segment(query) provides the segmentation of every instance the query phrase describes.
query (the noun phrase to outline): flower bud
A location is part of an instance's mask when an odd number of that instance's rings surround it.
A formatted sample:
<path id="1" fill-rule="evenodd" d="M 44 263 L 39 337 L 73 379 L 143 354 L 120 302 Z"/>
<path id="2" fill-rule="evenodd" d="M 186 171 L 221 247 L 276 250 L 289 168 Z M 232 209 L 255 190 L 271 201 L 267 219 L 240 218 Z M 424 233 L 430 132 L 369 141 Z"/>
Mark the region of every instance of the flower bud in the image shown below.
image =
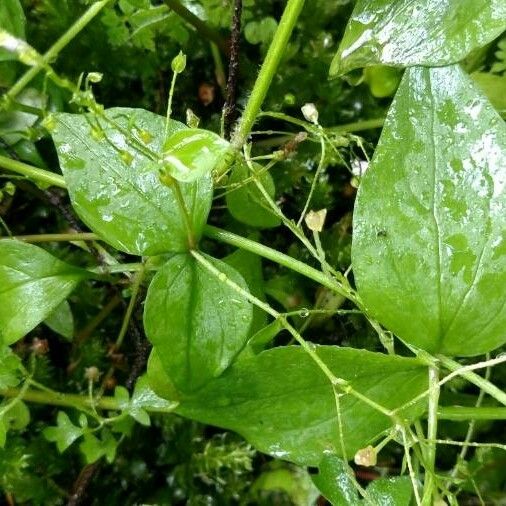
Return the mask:
<path id="1" fill-rule="evenodd" d="M 181 50 L 178 55 L 172 60 L 171 65 L 172 71 L 177 74 L 178 74 L 182 73 L 185 69 L 186 65 L 186 56 Z"/>

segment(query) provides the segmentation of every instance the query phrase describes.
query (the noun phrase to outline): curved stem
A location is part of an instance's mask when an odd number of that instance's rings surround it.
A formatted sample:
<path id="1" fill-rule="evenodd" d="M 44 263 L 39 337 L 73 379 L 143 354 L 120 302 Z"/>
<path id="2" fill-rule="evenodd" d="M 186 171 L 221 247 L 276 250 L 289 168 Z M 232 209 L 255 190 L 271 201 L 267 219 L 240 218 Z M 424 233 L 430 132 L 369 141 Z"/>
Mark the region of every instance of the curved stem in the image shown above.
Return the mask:
<path id="1" fill-rule="evenodd" d="M 57 56 L 96 16 L 111 0 L 101 0 L 92 4 L 86 12 L 58 39 L 41 58 L 41 63 L 29 69 L 12 87 L 5 95 L 7 101 L 14 99 L 30 82 L 42 70 L 46 64 L 51 63 Z"/>
<path id="2" fill-rule="evenodd" d="M 233 147 L 237 150 L 241 149 L 247 138 L 255 122 L 270 85 L 285 51 L 286 46 L 306 0 L 288 0 L 280 22 L 266 56 L 243 114 L 237 131 L 233 138 L 232 143 Z"/>
<path id="3" fill-rule="evenodd" d="M 64 179 L 61 175 L 29 165 L 25 163 L 3 156 L 0 156 L 0 168 L 23 175 L 30 179 L 48 186 L 56 186 L 62 188 L 67 188 Z"/>

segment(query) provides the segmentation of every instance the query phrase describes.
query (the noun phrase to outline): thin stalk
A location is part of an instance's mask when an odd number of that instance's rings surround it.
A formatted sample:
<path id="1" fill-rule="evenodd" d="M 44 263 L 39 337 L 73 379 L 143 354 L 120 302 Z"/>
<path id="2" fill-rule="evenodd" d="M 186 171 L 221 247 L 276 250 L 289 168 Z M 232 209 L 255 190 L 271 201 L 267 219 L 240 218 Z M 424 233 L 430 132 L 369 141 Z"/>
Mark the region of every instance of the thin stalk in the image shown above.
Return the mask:
<path id="1" fill-rule="evenodd" d="M 450 406 L 440 406 L 437 413 L 440 420 L 462 421 L 477 420 L 506 420 L 506 407 L 480 407 Z"/>
<path id="2" fill-rule="evenodd" d="M 4 156 L 0 156 L 0 168 L 22 175 L 30 179 L 47 186 L 56 186 L 62 188 L 66 188 L 65 180 L 62 176 L 27 164 Z"/>
<path id="3" fill-rule="evenodd" d="M 121 410 L 121 403 L 113 397 L 106 396 L 90 401 L 88 396 L 58 392 L 42 391 L 29 389 L 22 394 L 23 401 L 41 404 L 58 406 L 78 409 L 87 411 L 93 407 L 104 410 L 117 411 Z M 0 391 L 0 396 L 8 398 L 15 398 L 19 396 L 21 388 L 10 388 Z M 170 413 L 176 408 L 177 404 L 164 408 L 156 407 L 152 408 L 148 406 L 142 408 L 149 412 L 155 412 Z"/>
<path id="4" fill-rule="evenodd" d="M 287 4 L 258 76 L 235 135 L 232 141 L 233 147 L 237 150 L 241 149 L 247 138 L 255 122 L 271 83 L 283 56 L 288 42 L 305 2 L 304 0 L 288 0 Z"/>
<path id="5" fill-rule="evenodd" d="M 228 54 L 228 47 L 227 43 L 216 30 L 214 30 L 183 5 L 177 0 L 164 0 L 164 3 L 175 13 L 189 24 L 194 27 L 197 32 L 205 38 L 216 44 L 224 54 Z"/>
<path id="6" fill-rule="evenodd" d="M 477 369 L 492 366 L 506 361 L 506 357 L 499 357 L 480 363 L 469 366 L 463 366 L 457 362 L 443 355 L 438 355 L 437 358 L 442 364 L 454 374 L 462 377 L 480 388 L 506 407 L 506 393 L 484 378 L 473 372 L 473 369 Z"/>
<path id="7" fill-rule="evenodd" d="M 172 114 L 172 105 L 175 86 L 178 74 L 177 72 L 173 72 L 169 93 L 167 105 L 167 109 L 166 116 L 164 136 L 164 141 L 167 139 L 168 135 L 170 118 Z"/>
<path id="8" fill-rule="evenodd" d="M 347 288 L 318 270 L 313 268 L 308 265 L 285 254 L 262 244 L 207 224 L 204 228 L 204 234 L 208 237 L 251 252 L 284 266 L 342 295 L 357 304 L 357 298 L 355 294 L 352 290 Z"/>
<path id="9" fill-rule="evenodd" d="M 84 14 L 56 41 L 42 57 L 40 63 L 28 70 L 12 87 L 5 95 L 7 101 L 14 99 L 46 65 L 54 61 L 60 52 L 88 25 L 111 0 L 101 0 L 92 4 Z"/>
<path id="10" fill-rule="evenodd" d="M 327 133 L 350 133 L 373 129 L 380 128 L 382 127 L 385 121 L 385 118 L 378 118 L 372 119 L 359 121 L 328 128 L 325 129 Z"/>
<path id="11" fill-rule="evenodd" d="M 14 239 L 30 243 L 57 242 L 65 242 L 88 241 L 93 241 L 100 240 L 100 238 L 97 234 L 91 233 L 63 233 L 61 234 L 56 234 L 22 235 L 14 236 L 13 239 Z"/>
<path id="12" fill-rule="evenodd" d="M 174 180 L 171 186 L 175 196 L 186 227 L 188 241 L 188 245 L 189 249 L 196 249 L 196 242 L 195 235 L 193 229 L 193 224 L 185 201 L 178 181 Z"/>
<path id="13" fill-rule="evenodd" d="M 435 366 L 429 366 L 429 383 L 430 389 L 428 407 L 427 444 L 425 451 L 425 477 L 423 494 L 422 505 L 427 506 L 431 505 L 436 495 L 435 472 L 436 446 L 438 417 L 437 412 L 439 401 L 440 392 L 439 379 L 439 369 Z"/>

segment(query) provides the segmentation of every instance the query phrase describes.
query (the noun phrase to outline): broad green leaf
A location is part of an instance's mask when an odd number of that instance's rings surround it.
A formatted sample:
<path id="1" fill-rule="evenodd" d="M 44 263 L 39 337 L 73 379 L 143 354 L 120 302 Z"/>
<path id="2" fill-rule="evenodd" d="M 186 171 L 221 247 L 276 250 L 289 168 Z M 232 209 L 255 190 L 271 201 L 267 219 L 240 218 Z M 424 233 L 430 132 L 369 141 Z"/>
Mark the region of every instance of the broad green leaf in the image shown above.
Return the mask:
<path id="1" fill-rule="evenodd" d="M 385 478 L 374 480 L 367 489 L 368 494 L 374 505 L 379 506 L 389 506 L 393 505 L 398 506 L 410 506 L 413 493 L 412 484 L 410 478 L 406 476 L 401 477 Z"/>
<path id="2" fill-rule="evenodd" d="M 47 318 L 71 292 L 81 280 L 90 276 L 87 272 L 72 266 L 61 261 L 37 246 L 10 239 L 0 240 L 0 337 L 4 344 L 11 344 L 22 338 L 37 325 Z"/>
<path id="3" fill-rule="evenodd" d="M 9 430 L 14 430 L 18 431 L 22 430 L 29 424 L 30 420 L 30 413 L 29 409 L 23 401 L 19 400 L 11 405 L 7 411 L 3 411 L 5 409 L 5 406 L 1 406 L 1 410 L 3 413 L 3 420 Z M 11 402 L 10 398 L 7 403 Z"/>
<path id="4" fill-rule="evenodd" d="M 0 3 L 0 29 L 4 30 L 16 37 L 21 39 L 25 39 L 25 30 L 26 20 L 20 0 L 2 0 Z M 14 60 L 17 59 L 16 55 L 4 49 L 0 49 L 0 61 Z"/>
<path id="5" fill-rule="evenodd" d="M 10 348 L 6 346 L 3 346 L 0 342 L 0 390 L 1 390 L 16 386 L 20 383 L 19 373 L 21 362 L 20 358 L 12 352 Z"/>
<path id="6" fill-rule="evenodd" d="M 88 429 L 84 427 L 78 427 L 73 424 L 65 412 L 59 411 L 57 417 L 57 426 L 47 427 L 43 430 L 43 435 L 48 441 L 55 442 L 60 453 L 64 452 L 70 445 L 84 434 Z"/>
<path id="7" fill-rule="evenodd" d="M 481 47 L 492 41 L 506 29 L 506 3 L 502 0 L 358 0 L 337 53 L 331 65 L 330 76 L 341 75 L 356 68 L 379 64 L 408 67 L 416 65 L 439 66 L 454 63 L 462 60 L 474 49 Z"/>
<path id="8" fill-rule="evenodd" d="M 370 313 L 403 340 L 433 353 L 470 356 L 486 353 L 506 342 L 506 201 L 504 169 L 506 165 L 506 126 L 487 100 L 458 66 L 441 68 L 412 68 L 407 71 L 390 110 L 372 162 L 360 186 L 355 209 L 352 260 L 358 291 Z"/>
<path id="9" fill-rule="evenodd" d="M 334 506 L 358 506 L 368 504 L 376 506 L 409 506 L 412 494 L 412 485 L 409 477 L 404 477 L 383 478 L 375 480 L 366 488 L 368 502 L 359 498 L 358 491 L 349 472 L 353 472 L 342 459 L 334 455 L 329 454 L 324 456 L 319 466 L 319 473 L 312 478 L 314 482 L 325 497 Z"/>
<path id="10" fill-rule="evenodd" d="M 236 431 L 262 452 L 302 465 L 317 466 L 324 452 L 339 453 L 341 446 L 339 434 L 335 398 L 329 380 L 300 346 L 289 346 L 269 350 L 235 363 L 220 376 L 210 381 L 195 393 L 180 396 L 176 413 L 201 422 Z M 316 346 L 315 350 L 333 372 L 350 383 L 354 389 L 388 409 L 399 408 L 427 388 L 427 370 L 418 360 L 384 355 L 363 350 L 330 346 Z M 354 455 L 356 451 L 368 445 L 391 427 L 391 420 L 348 393 L 340 398 L 344 441 L 348 455 Z M 148 375 L 151 385 L 157 394 L 169 398 L 173 391 L 164 392 L 163 370 L 170 374 L 170 369 L 163 367 L 155 354 L 151 359 Z M 420 413 L 420 404 L 402 412 L 403 417 L 410 418 Z"/>
<path id="11" fill-rule="evenodd" d="M 323 457 L 319 465 L 319 473 L 312 477 L 315 484 L 326 499 L 334 506 L 359 506 L 361 503 L 356 486 L 353 480 L 352 472 L 346 461 L 335 455 L 329 454 Z"/>
<path id="12" fill-rule="evenodd" d="M 183 393 L 200 388 L 213 378 L 221 374 L 230 364 L 246 343 L 252 318 L 252 306 L 246 299 L 237 293 L 222 280 L 217 278 L 188 254 L 178 254 L 173 257 L 156 274 L 148 290 L 145 304 L 144 325 L 147 337 L 157 348 L 159 356 L 176 387 Z M 221 261 L 207 257 L 209 261 L 228 278 L 247 290 L 246 283 L 236 270 Z"/>
<path id="13" fill-rule="evenodd" d="M 253 180 L 246 164 L 241 161 L 233 169 L 228 184 L 226 196 L 226 201 L 229 212 L 236 220 L 251 226 L 261 228 L 271 228 L 280 225 L 280 220 L 270 209 L 268 204 Z M 257 176 L 267 192 L 272 198 L 275 194 L 275 187 L 272 177 L 269 172 L 262 172 Z M 254 164 L 255 169 L 260 172 L 262 168 L 258 164 Z"/>
<path id="14" fill-rule="evenodd" d="M 198 129 L 186 129 L 176 131 L 169 136 L 165 142 L 163 148 L 163 170 L 175 179 L 179 181 L 189 183 L 201 178 L 206 175 L 209 176 L 219 161 L 224 155 L 229 148 L 229 143 L 215 133 L 206 130 Z"/>
<path id="15" fill-rule="evenodd" d="M 70 341 L 72 340 L 74 331 L 74 322 L 72 312 L 68 301 L 65 300 L 54 309 L 44 321 L 47 326 L 55 332 Z"/>
<path id="16" fill-rule="evenodd" d="M 131 400 L 131 407 L 135 409 L 140 409 L 149 408 L 150 411 L 155 411 L 166 412 L 174 408 L 175 404 L 158 396 L 149 385 L 148 378 L 144 375 L 137 380 Z"/>
<path id="17" fill-rule="evenodd" d="M 114 108 L 104 111 L 107 117 L 128 131 L 138 139 L 134 149 L 132 140 L 127 138 L 112 125 L 91 115 L 56 114 L 56 128 L 52 133 L 61 166 L 74 208 L 84 222 L 107 242 L 119 250 L 138 255 L 154 255 L 174 251 L 184 251 L 188 249 L 187 232 L 183 215 L 180 211 L 174 191 L 160 183 L 157 164 L 139 150 L 144 148 L 160 154 L 164 139 L 165 118 L 141 109 Z M 191 219 L 195 236 L 199 239 L 210 209 L 212 197 L 212 181 L 209 174 L 190 184 L 181 184 L 182 194 Z M 175 121 L 169 121 L 169 133 L 184 129 L 184 125 Z"/>

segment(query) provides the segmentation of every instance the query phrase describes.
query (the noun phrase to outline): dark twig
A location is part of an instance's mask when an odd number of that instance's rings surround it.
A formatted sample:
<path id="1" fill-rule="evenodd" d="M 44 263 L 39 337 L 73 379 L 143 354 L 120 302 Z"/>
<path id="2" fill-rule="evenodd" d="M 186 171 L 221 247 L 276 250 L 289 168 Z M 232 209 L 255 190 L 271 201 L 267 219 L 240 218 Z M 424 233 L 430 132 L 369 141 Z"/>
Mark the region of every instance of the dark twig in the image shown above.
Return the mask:
<path id="1" fill-rule="evenodd" d="M 189 10 L 177 0 L 164 0 L 166 5 L 179 16 L 196 29 L 199 34 L 211 41 L 215 43 L 224 54 L 228 54 L 228 49 L 226 41 L 221 36 L 218 32 L 209 26 Z"/>
<path id="2" fill-rule="evenodd" d="M 72 492 L 66 506 L 78 506 L 83 503 L 83 501 L 85 498 L 87 489 L 98 470 L 100 466 L 100 460 L 91 464 L 84 466 L 74 484 Z"/>
<path id="3" fill-rule="evenodd" d="M 236 101 L 239 64 L 239 57 L 242 7 L 242 0 L 235 0 L 232 20 L 231 33 L 230 52 L 229 67 L 227 85 L 227 96 L 223 111 L 223 121 L 225 138 L 229 139 L 232 127 L 237 115 Z"/>

